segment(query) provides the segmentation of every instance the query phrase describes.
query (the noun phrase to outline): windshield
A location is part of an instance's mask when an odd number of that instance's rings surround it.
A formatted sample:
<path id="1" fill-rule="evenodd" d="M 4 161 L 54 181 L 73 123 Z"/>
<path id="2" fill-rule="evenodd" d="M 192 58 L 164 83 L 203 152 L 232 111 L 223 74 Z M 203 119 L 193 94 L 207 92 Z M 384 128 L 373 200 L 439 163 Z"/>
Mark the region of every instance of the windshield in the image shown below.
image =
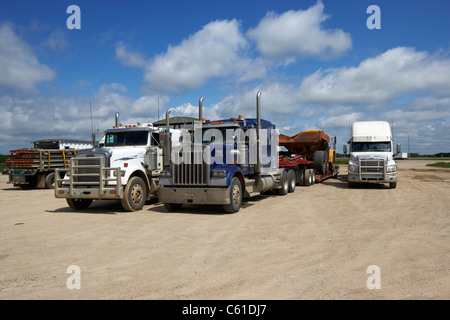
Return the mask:
<path id="1" fill-rule="evenodd" d="M 143 146 L 147 145 L 148 131 L 129 131 L 127 132 L 114 132 L 106 134 L 105 142 L 105 146 L 109 147 L 120 146 L 130 146 L 143 145 Z"/>
<path id="2" fill-rule="evenodd" d="M 235 127 L 224 127 L 220 128 L 205 128 L 201 130 L 202 136 L 196 135 L 196 141 L 200 141 L 208 143 L 217 142 L 215 143 L 232 144 L 237 143 L 238 139 L 239 129 L 237 132 Z"/>
<path id="3" fill-rule="evenodd" d="M 353 142 L 352 145 L 353 152 L 391 152 L 391 142 L 387 141 L 389 142 Z"/>

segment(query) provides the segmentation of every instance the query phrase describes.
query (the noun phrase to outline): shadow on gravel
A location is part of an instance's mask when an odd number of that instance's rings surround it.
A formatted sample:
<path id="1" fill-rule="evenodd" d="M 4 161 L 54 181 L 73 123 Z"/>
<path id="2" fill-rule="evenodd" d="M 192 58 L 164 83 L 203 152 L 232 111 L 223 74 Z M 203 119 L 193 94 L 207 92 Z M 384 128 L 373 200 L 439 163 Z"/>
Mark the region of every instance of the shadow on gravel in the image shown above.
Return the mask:
<path id="1" fill-rule="evenodd" d="M 158 203 L 155 205 L 147 209 L 148 211 L 161 213 L 168 214 L 174 214 L 172 213 L 181 214 L 216 215 L 226 215 L 241 214 L 241 211 L 249 207 L 253 206 L 255 202 L 257 202 L 267 198 L 267 195 L 262 195 L 260 196 L 256 196 L 249 199 L 244 199 L 241 205 L 240 211 L 236 213 L 231 213 L 225 212 L 222 205 L 203 205 L 185 204 L 179 209 L 171 211 L 167 210 L 162 203 Z"/>
<path id="2" fill-rule="evenodd" d="M 123 208 L 120 201 L 98 200 L 92 202 L 90 207 L 86 209 L 75 210 L 71 208 L 67 205 L 65 201 L 61 201 L 61 204 L 66 206 L 53 210 L 46 210 L 46 212 L 53 213 L 66 213 L 89 214 L 112 214 L 112 215 L 123 212 L 127 212 Z"/>

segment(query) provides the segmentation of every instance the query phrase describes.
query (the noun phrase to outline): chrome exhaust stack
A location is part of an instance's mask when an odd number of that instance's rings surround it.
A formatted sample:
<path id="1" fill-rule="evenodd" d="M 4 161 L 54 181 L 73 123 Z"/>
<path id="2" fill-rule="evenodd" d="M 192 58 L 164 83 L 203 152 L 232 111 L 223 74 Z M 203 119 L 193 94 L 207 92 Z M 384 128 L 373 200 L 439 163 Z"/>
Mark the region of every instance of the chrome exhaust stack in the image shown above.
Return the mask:
<path id="1" fill-rule="evenodd" d="M 256 97 L 257 125 L 256 129 L 257 145 L 257 161 L 255 169 L 255 173 L 257 174 L 257 180 L 259 180 L 261 175 L 261 156 L 260 135 L 261 124 L 260 119 L 260 99 L 261 93 L 259 90 Z"/>
<path id="2" fill-rule="evenodd" d="M 172 109 L 170 109 L 166 111 L 166 129 L 164 133 L 163 144 L 163 167 L 166 168 L 170 166 L 171 158 L 171 143 L 170 126 L 169 114 L 171 113 Z"/>
<path id="3" fill-rule="evenodd" d="M 199 101 L 199 121 L 202 121 L 202 116 L 203 102 L 203 98 L 204 100 L 203 96 L 202 96 Z"/>
<path id="4" fill-rule="evenodd" d="M 119 112 L 116 112 L 115 115 L 115 127 L 118 128 L 119 126 Z"/>

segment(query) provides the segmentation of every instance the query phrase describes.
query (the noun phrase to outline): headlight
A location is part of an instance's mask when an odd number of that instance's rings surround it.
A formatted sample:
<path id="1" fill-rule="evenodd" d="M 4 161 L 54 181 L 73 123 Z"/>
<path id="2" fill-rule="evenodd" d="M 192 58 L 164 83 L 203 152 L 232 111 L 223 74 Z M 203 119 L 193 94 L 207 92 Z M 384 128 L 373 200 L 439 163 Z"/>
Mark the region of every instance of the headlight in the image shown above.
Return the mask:
<path id="1" fill-rule="evenodd" d="M 217 178 L 222 178 L 226 177 L 226 171 L 224 170 L 216 170 L 212 171 L 212 177 Z"/>
<path id="2" fill-rule="evenodd" d="M 170 178 L 172 176 L 172 172 L 170 171 L 162 171 L 161 173 L 161 177 Z"/>
<path id="3" fill-rule="evenodd" d="M 387 167 L 387 172 L 393 172 L 397 171 L 397 166 L 395 165 L 390 165 L 388 166 Z"/>
<path id="4" fill-rule="evenodd" d="M 348 167 L 348 171 L 351 172 L 358 172 L 358 166 L 356 165 L 349 165 Z"/>
<path id="5" fill-rule="evenodd" d="M 124 170 L 120 170 L 120 174 L 122 178 L 123 177 L 125 176 L 125 171 Z M 116 177 L 117 177 L 117 172 L 115 169 L 113 172 L 113 176 Z"/>

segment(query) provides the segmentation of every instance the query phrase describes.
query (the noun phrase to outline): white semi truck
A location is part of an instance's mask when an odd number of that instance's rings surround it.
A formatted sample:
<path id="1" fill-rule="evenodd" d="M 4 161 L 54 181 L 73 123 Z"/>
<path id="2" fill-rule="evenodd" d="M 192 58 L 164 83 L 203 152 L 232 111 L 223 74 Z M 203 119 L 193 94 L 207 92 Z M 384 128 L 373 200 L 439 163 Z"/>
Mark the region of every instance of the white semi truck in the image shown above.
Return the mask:
<path id="1" fill-rule="evenodd" d="M 394 155 L 401 152 L 400 144 L 396 146 L 396 152 L 393 151 L 393 138 L 389 123 L 385 121 L 360 121 L 352 123 L 352 131 L 350 140 L 348 141 L 349 147 L 348 180 L 348 185 L 351 186 L 357 183 L 389 183 L 390 188 L 396 188 L 398 179 L 397 170 L 397 166 L 394 160 Z M 347 154 L 347 145 L 344 145 L 344 153 Z"/>
<path id="2" fill-rule="evenodd" d="M 157 127 L 150 123 L 139 123 L 125 125 L 119 122 L 118 113 L 116 113 L 115 124 L 112 129 L 106 130 L 98 148 L 89 149 L 78 152 L 75 156 L 70 159 L 70 167 L 66 169 L 58 169 L 56 177 L 65 176 L 56 180 L 55 193 L 55 198 L 65 198 L 69 206 L 74 209 L 84 209 L 89 207 L 94 200 L 102 200 L 107 199 L 120 200 L 125 211 L 134 211 L 141 210 L 147 200 L 157 195 L 159 178 L 162 170 L 170 165 L 170 152 L 172 147 L 179 144 L 186 128 L 182 129 L 171 129 L 169 123 L 169 109 L 166 113 L 166 127 Z"/>

